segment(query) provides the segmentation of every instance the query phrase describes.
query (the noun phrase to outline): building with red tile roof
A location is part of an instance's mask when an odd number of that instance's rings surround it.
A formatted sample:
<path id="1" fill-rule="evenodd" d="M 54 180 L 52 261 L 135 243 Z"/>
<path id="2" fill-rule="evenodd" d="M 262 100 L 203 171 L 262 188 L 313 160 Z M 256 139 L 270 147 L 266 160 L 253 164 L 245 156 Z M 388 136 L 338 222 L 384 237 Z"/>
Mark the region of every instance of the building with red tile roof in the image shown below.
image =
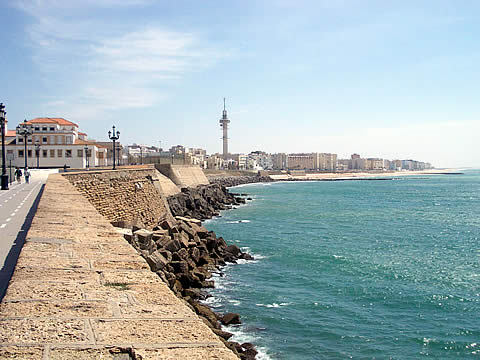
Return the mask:
<path id="1" fill-rule="evenodd" d="M 75 123 L 60 117 L 40 117 L 22 122 L 17 128 L 28 128 L 32 133 L 26 137 L 18 134 L 15 130 L 7 130 L 6 135 L 7 156 L 13 157 L 12 165 L 21 167 L 25 167 L 25 156 L 27 160 L 27 166 L 49 168 L 61 167 L 82 168 L 108 165 L 107 148 L 93 140 L 87 140 L 87 134 L 78 130 L 79 126 Z"/>

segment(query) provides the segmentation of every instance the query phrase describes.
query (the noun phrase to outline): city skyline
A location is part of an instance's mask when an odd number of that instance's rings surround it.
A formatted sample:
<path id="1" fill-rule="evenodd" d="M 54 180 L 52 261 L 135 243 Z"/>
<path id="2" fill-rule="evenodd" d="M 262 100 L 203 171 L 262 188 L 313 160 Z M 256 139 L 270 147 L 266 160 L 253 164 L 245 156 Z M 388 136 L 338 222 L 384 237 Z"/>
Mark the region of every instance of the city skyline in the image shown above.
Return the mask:
<path id="1" fill-rule="evenodd" d="M 199 3 L 188 1 L 171 3 L 146 0 L 65 2 L 51 0 L 9 1 L 0 5 L 3 50 L 4 88 L 0 101 L 6 104 L 7 118 L 13 124 L 38 117 L 61 117 L 82 124 L 82 129 L 99 142 L 107 140 L 106 132 L 114 123 L 122 133 L 122 143 L 183 144 L 207 149 L 209 153 L 222 152 L 221 130 L 218 125 L 224 96 L 228 99 L 230 153 L 246 153 L 259 149 L 270 153 L 329 152 L 344 158 L 357 151 L 370 157 L 407 159 L 412 158 L 430 162 L 437 167 L 480 167 L 475 150 L 480 124 L 475 96 L 480 77 L 476 70 L 477 50 L 475 40 L 480 28 L 474 16 L 480 5 L 447 1 L 405 2 L 390 5 L 379 1 L 353 2 L 336 1 L 224 2 Z"/>

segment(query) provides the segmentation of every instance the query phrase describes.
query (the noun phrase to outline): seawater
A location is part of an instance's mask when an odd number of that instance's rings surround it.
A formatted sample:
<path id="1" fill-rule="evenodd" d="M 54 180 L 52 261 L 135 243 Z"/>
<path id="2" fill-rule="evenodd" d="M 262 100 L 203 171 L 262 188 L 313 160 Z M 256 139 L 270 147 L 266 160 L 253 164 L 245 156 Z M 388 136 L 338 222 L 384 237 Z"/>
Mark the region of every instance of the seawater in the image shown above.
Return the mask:
<path id="1" fill-rule="evenodd" d="M 225 267 L 223 276 L 214 277 L 217 286 L 208 302 L 217 311 L 240 312 L 243 324 L 226 328 L 235 334 L 233 340 L 254 342 L 260 351 L 259 359 L 412 359 L 423 358 L 456 359 L 480 356 L 480 171 L 466 171 L 464 175 L 411 176 L 385 181 L 306 182 L 258 184 L 232 188 L 233 192 L 247 192 L 254 200 L 236 209 L 222 212 L 222 216 L 205 222 L 207 228 L 254 255 L 257 260 Z"/>

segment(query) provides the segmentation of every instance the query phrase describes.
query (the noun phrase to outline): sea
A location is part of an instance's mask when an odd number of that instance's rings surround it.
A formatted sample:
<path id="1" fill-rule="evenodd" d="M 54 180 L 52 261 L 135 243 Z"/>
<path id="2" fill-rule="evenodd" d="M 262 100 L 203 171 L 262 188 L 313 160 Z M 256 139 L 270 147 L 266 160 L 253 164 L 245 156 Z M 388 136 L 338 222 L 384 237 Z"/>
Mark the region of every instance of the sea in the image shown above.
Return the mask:
<path id="1" fill-rule="evenodd" d="M 368 180 L 260 183 L 231 188 L 231 192 L 247 194 L 253 199 L 235 209 L 223 211 L 220 217 L 205 221 L 204 225 L 231 244 L 235 244 L 255 257 L 255 261 L 244 261 L 224 267 L 214 278 L 216 287 L 206 301 L 215 311 L 240 313 L 243 324 L 224 328 L 234 334 L 233 341 L 254 343 L 259 353 L 256 359 L 457 359 L 480 358 L 480 170 L 465 170 L 462 175 L 430 175 L 406 176 L 384 180 Z"/>

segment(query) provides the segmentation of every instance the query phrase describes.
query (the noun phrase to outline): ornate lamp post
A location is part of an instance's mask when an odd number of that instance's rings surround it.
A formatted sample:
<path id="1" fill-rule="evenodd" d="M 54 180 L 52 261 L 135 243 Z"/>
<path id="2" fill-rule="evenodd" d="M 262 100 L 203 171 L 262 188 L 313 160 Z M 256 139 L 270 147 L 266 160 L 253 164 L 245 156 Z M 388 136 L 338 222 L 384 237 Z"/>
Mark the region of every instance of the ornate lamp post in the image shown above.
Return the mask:
<path id="1" fill-rule="evenodd" d="M 39 159 L 40 155 L 39 150 L 40 152 L 40 146 L 41 148 L 39 141 L 36 141 L 34 145 L 35 147 L 35 152 L 37 160 L 37 169 L 39 169 Z"/>
<path id="2" fill-rule="evenodd" d="M 86 144 L 84 148 L 86 160 L 86 168 L 89 168 L 89 150 L 87 145 Z"/>
<path id="3" fill-rule="evenodd" d="M 112 151 L 113 149 L 113 170 L 115 170 L 115 152 L 116 147 L 115 143 L 119 138 L 120 133 L 119 131 L 115 131 L 115 126 L 112 126 L 112 130 L 114 131 L 108 131 L 108 135 L 110 140 L 112 140 L 113 144 Z"/>
<path id="4" fill-rule="evenodd" d="M 32 135 L 33 131 L 32 126 L 28 124 L 26 118 L 23 123 L 17 126 L 16 129 L 17 134 L 24 137 L 24 157 L 25 161 L 24 163 L 24 167 L 27 168 L 27 156 L 28 158 L 27 151 L 27 142 L 28 136 Z"/>
<path id="5" fill-rule="evenodd" d="M 5 128 L 6 116 L 5 107 L 3 103 L 0 103 L 0 120 L 1 130 L 2 152 L 2 163 L 1 186 L 1 190 L 8 190 L 8 176 L 6 170 L 6 159 L 5 136 Z"/>

